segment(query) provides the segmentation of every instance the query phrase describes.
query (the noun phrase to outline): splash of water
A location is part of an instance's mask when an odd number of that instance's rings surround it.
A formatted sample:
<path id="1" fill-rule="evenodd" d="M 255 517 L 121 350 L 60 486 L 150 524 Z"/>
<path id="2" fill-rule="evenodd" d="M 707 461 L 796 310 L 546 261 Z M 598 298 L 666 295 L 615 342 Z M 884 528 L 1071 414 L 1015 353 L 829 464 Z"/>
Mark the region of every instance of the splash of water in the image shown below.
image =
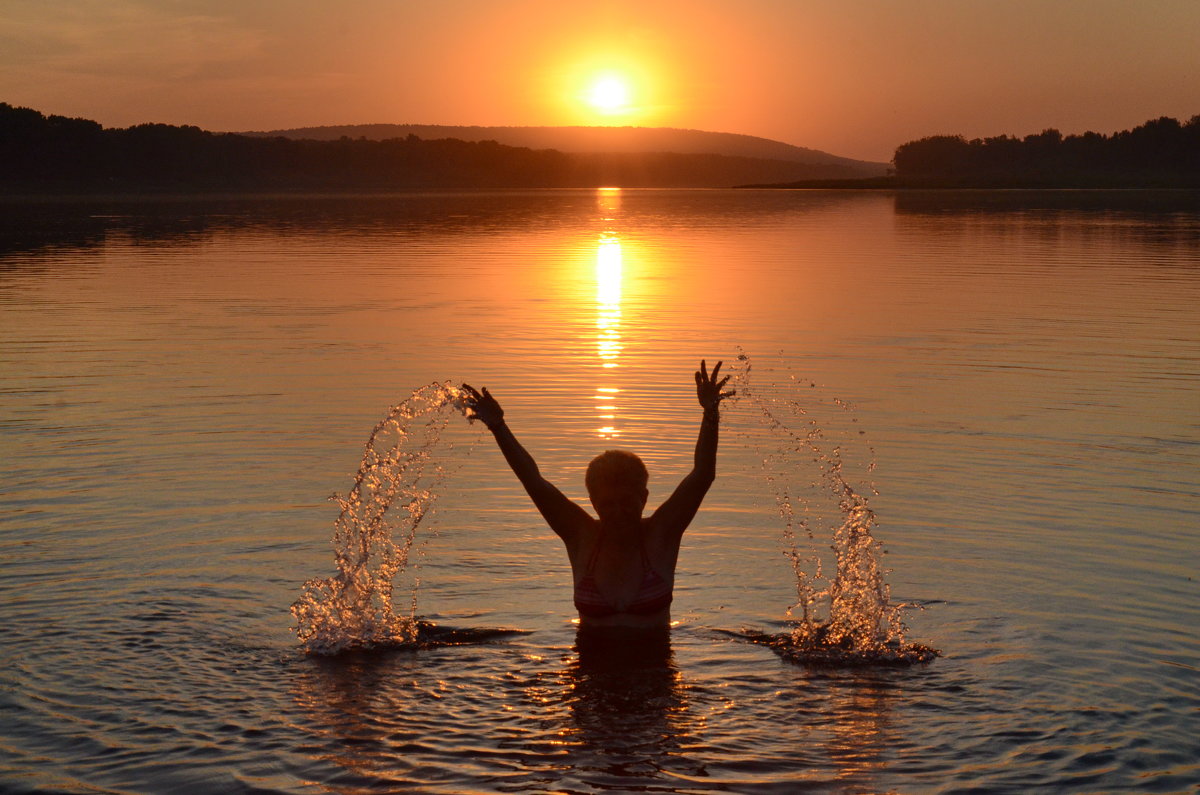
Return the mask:
<path id="1" fill-rule="evenodd" d="M 788 611 L 792 631 L 779 635 L 747 631 L 747 639 L 768 645 L 786 659 L 807 664 L 851 665 L 862 664 L 908 664 L 931 661 L 939 653 L 930 647 L 907 641 L 903 610 L 912 606 L 893 602 L 881 563 L 882 545 L 871 533 L 877 519 L 867 496 L 849 482 L 843 445 L 831 437 L 804 405 L 814 406 L 820 399 L 799 400 L 802 383 L 791 373 L 783 390 L 773 383 L 761 388 L 751 379 L 752 364 L 742 351 L 732 371 L 739 398 L 754 407 L 768 438 L 761 444 L 764 475 L 772 488 L 784 529 L 785 550 L 796 577 L 797 600 Z M 835 568 L 832 580 L 824 574 L 822 560 L 815 548 L 818 531 L 823 537 L 831 531 Z M 797 458 L 810 460 L 820 473 L 817 480 L 806 485 L 796 483 L 796 473 L 811 469 Z M 837 398 L 825 402 L 844 415 L 852 414 L 852 407 Z M 867 446 L 871 459 L 865 466 L 868 473 L 874 471 L 873 451 Z M 877 495 L 870 480 L 859 487 Z M 809 551 L 803 551 L 801 535 L 807 539 Z"/>
<path id="2" fill-rule="evenodd" d="M 376 425 L 369 438 L 351 491 L 345 496 L 333 495 L 341 510 L 335 524 L 333 542 L 337 574 L 331 578 L 311 579 L 304 584 L 301 597 L 291 606 L 299 639 L 308 653 L 333 654 L 347 649 L 415 644 L 423 626 L 415 617 L 417 580 L 413 582 L 409 609 L 406 615 L 396 613 L 392 600 L 395 580 L 405 569 L 420 527 L 431 515 L 440 484 L 448 472 L 433 455 L 451 415 L 465 412 L 460 389 L 447 383 L 434 383 L 417 390 Z"/>

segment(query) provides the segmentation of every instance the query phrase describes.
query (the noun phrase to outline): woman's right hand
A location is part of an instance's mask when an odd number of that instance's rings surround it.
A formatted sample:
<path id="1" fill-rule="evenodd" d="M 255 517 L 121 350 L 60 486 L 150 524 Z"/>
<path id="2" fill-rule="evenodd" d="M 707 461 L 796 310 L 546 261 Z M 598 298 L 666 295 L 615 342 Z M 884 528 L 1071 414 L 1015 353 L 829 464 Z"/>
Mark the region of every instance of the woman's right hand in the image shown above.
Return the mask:
<path id="1" fill-rule="evenodd" d="M 468 418 L 481 420 L 490 430 L 503 422 L 504 411 L 485 386 L 481 392 L 466 384 L 462 384 L 462 389 L 465 394 L 464 403 L 469 411 Z"/>

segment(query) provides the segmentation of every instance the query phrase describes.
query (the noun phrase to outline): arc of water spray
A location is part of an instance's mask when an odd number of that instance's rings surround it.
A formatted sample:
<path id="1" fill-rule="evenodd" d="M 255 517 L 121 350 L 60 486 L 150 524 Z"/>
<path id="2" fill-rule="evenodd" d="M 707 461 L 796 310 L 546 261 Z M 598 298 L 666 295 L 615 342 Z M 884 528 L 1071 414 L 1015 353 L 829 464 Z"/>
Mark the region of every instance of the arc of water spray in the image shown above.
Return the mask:
<path id="1" fill-rule="evenodd" d="M 903 611 L 910 605 L 891 602 L 885 571 L 878 561 L 883 546 L 871 533 L 876 520 L 867 498 L 846 480 L 841 447 L 829 444 L 822 428 L 796 398 L 768 396 L 751 383 L 751 362 L 745 352 L 739 352 L 732 374 L 740 397 L 758 410 L 758 418 L 771 436 L 771 453 L 763 458 L 764 475 L 774 493 L 784 529 L 785 553 L 796 576 L 797 602 L 787 610 L 789 619 L 798 606 L 802 614 L 786 638 L 761 636 L 783 654 L 798 660 L 843 663 L 868 662 L 914 662 L 931 660 L 938 653 L 931 648 L 907 642 Z M 800 471 L 790 463 L 792 453 L 803 453 L 820 469 L 819 486 L 837 502 L 839 517 L 831 541 L 837 567 L 832 581 L 823 576 L 820 555 L 803 556 L 798 547 L 797 524 L 812 542 L 816 541 L 809 517 L 796 515 L 796 499 L 800 500 L 804 514 L 809 512 L 808 500 L 796 495 L 785 475 Z M 780 461 L 780 472 L 767 471 L 772 458 Z M 845 412 L 851 408 L 841 400 L 832 401 Z M 801 420 L 808 428 L 795 430 L 794 421 Z M 828 584 L 823 589 L 816 586 L 823 580 Z"/>
<path id="2" fill-rule="evenodd" d="M 420 526 L 432 513 L 439 486 L 448 473 L 441 464 L 434 462 L 431 476 L 427 473 L 442 433 L 453 414 L 463 412 L 461 389 L 448 383 L 434 383 L 415 391 L 407 400 L 392 408 L 370 433 L 352 488 L 345 496 L 332 495 L 340 507 L 333 536 L 336 576 L 307 580 L 300 597 L 291 607 L 300 641 L 309 653 L 332 654 L 347 648 L 406 644 L 416 641 L 415 588 L 409 616 L 396 615 L 392 603 L 395 577 L 406 568 Z M 405 511 L 396 517 L 392 509 L 398 501 Z"/>

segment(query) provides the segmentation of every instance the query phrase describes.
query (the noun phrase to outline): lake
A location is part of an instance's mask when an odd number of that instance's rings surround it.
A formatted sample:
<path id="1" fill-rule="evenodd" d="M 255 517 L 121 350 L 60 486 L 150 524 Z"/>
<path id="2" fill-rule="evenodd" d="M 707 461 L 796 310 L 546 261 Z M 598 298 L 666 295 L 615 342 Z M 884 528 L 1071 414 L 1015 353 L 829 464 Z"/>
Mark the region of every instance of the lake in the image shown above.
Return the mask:
<path id="1" fill-rule="evenodd" d="M 0 788 L 7 792 L 728 792 L 1192 792 L 1200 783 L 1200 205 L 1195 192 L 978 192 L 665 191 L 600 190 L 321 196 L 6 201 L 0 227 L 0 435 L 3 464 L 0 602 Z M 442 471 L 434 518 L 420 528 L 395 607 L 458 633 L 462 643 L 317 656 L 303 653 L 289 611 L 306 580 L 333 574 L 334 493 L 348 492 L 372 427 L 415 390 L 437 381 L 488 386 L 546 476 L 586 505 L 582 471 L 597 452 L 617 446 L 643 455 L 656 505 L 689 469 L 700 417 L 692 375 L 701 357 L 736 372 L 740 394 L 724 411 L 717 480 L 682 543 L 669 646 L 653 664 L 599 666 L 576 650 L 569 564 L 482 427 L 453 414 L 430 456 Z M 793 524 L 799 559 L 833 568 L 828 547 L 840 515 L 810 454 L 765 418 L 756 394 L 777 402 L 792 433 L 818 432 L 871 507 L 893 601 L 907 603 L 908 638 L 940 649 L 939 659 L 905 668 L 795 665 L 738 633 L 785 631 L 797 594 L 781 494 L 813 531 Z"/>

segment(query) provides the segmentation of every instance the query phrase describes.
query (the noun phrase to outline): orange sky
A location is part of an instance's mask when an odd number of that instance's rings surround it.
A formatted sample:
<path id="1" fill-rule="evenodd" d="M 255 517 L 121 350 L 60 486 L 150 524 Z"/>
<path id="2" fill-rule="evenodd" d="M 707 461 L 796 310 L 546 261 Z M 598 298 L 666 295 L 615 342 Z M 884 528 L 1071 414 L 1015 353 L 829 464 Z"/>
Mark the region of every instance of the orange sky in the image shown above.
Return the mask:
<path id="1" fill-rule="evenodd" d="M 341 4 L 320 0 L 5 0 L 0 7 L 0 101 L 121 126 L 150 120 L 232 130 L 376 122 L 499 125 L 616 124 L 682 127 L 759 135 L 852 157 L 887 161 L 898 143 L 933 133 L 1026 134 L 1053 126 L 1067 132 L 1119 130 L 1163 114 L 1186 119 L 1200 112 L 1200 0 L 896 0 L 800 0 L 547 2 L 543 0 L 347 0 Z M 602 71 L 624 77 L 629 92 L 627 112 L 601 114 L 583 102 L 589 80 Z"/>

